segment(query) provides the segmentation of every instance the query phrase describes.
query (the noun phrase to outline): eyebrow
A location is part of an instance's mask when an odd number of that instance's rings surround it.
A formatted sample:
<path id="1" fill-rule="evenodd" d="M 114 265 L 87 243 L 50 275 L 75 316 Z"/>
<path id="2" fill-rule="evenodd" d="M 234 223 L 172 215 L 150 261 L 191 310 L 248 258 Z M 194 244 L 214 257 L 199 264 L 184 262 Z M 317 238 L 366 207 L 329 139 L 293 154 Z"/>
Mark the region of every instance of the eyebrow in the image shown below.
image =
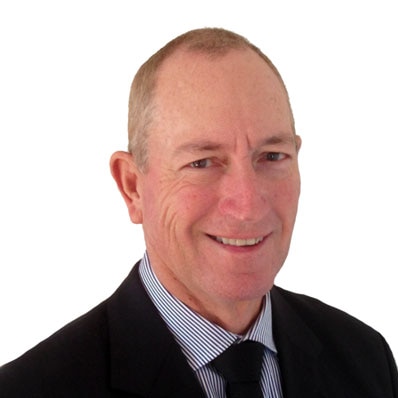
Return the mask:
<path id="1" fill-rule="evenodd" d="M 197 140 L 197 141 L 185 143 L 177 147 L 174 151 L 174 153 L 189 152 L 193 153 L 211 151 L 218 150 L 224 146 L 219 143 L 209 140 Z M 288 144 L 296 145 L 295 137 L 292 133 L 288 134 L 279 134 L 268 137 L 259 143 L 260 147 L 269 145 Z"/>
<path id="2" fill-rule="evenodd" d="M 283 144 L 291 144 L 296 145 L 296 139 L 294 134 L 290 133 L 291 134 L 284 133 L 282 134 L 274 135 L 263 140 L 260 144 L 260 146 L 272 145 Z"/>
<path id="3" fill-rule="evenodd" d="M 199 141 L 189 142 L 181 145 L 176 148 L 174 152 L 176 153 L 181 152 L 197 152 L 212 151 L 220 149 L 223 145 L 207 140 L 197 140 Z"/>

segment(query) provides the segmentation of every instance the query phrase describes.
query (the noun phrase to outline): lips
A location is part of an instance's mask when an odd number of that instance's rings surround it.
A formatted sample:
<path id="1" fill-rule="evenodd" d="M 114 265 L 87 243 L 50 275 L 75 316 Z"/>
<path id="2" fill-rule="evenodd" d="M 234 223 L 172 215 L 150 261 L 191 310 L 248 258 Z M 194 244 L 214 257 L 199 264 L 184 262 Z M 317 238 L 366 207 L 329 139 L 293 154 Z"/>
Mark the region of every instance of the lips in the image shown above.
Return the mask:
<path id="1" fill-rule="evenodd" d="M 222 244 L 227 245 L 241 247 L 248 246 L 252 246 L 256 245 L 264 240 L 264 236 L 253 238 L 246 239 L 236 238 L 228 238 L 216 236 L 212 236 L 213 239 Z"/>

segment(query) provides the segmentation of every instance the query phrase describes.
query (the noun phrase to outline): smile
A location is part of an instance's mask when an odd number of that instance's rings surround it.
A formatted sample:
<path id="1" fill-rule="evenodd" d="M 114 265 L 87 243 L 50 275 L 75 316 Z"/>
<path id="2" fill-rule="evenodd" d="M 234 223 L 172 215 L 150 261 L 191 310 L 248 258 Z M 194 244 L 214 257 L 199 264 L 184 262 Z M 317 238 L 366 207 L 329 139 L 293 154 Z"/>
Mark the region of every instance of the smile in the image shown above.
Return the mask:
<path id="1" fill-rule="evenodd" d="M 239 239 L 219 237 L 213 237 L 216 241 L 225 245 L 235 246 L 239 247 L 246 246 L 252 246 L 256 245 L 264 240 L 264 236 L 260 237 L 247 239 Z"/>

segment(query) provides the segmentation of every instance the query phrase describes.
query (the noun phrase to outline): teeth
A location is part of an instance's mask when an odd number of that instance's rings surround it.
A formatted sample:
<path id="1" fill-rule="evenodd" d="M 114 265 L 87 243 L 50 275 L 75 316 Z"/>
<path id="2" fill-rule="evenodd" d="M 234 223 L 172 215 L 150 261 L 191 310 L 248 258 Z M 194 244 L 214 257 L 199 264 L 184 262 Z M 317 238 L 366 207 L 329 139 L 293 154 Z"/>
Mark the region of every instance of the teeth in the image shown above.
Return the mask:
<path id="1" fill-rule="evenodd" d="M 253 238 L 249 239 L 232 239 L 220 237 L 216 237 L 217 241 L 226 245 L 239 246 L 252 246 L 257 244 L 262 241 L 264 237 Z"/>

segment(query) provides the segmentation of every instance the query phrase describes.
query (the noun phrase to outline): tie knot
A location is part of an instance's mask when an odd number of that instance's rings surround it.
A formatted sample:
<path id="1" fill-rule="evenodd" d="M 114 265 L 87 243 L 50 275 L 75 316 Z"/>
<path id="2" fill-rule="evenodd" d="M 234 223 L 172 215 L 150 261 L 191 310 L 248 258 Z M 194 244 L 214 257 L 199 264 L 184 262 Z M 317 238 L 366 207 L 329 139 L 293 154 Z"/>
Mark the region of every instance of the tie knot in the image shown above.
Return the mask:
<path id="1" fill-rule="evenodd" d="M 248 340 L 241 343 L 232 345 L 215 359 L 212 362 L 217 371 L 223 376 L 228 383 L 259 383 L 261 376 L 262 362 L 265 348 L 263 344 L 253 341 Z"/>

